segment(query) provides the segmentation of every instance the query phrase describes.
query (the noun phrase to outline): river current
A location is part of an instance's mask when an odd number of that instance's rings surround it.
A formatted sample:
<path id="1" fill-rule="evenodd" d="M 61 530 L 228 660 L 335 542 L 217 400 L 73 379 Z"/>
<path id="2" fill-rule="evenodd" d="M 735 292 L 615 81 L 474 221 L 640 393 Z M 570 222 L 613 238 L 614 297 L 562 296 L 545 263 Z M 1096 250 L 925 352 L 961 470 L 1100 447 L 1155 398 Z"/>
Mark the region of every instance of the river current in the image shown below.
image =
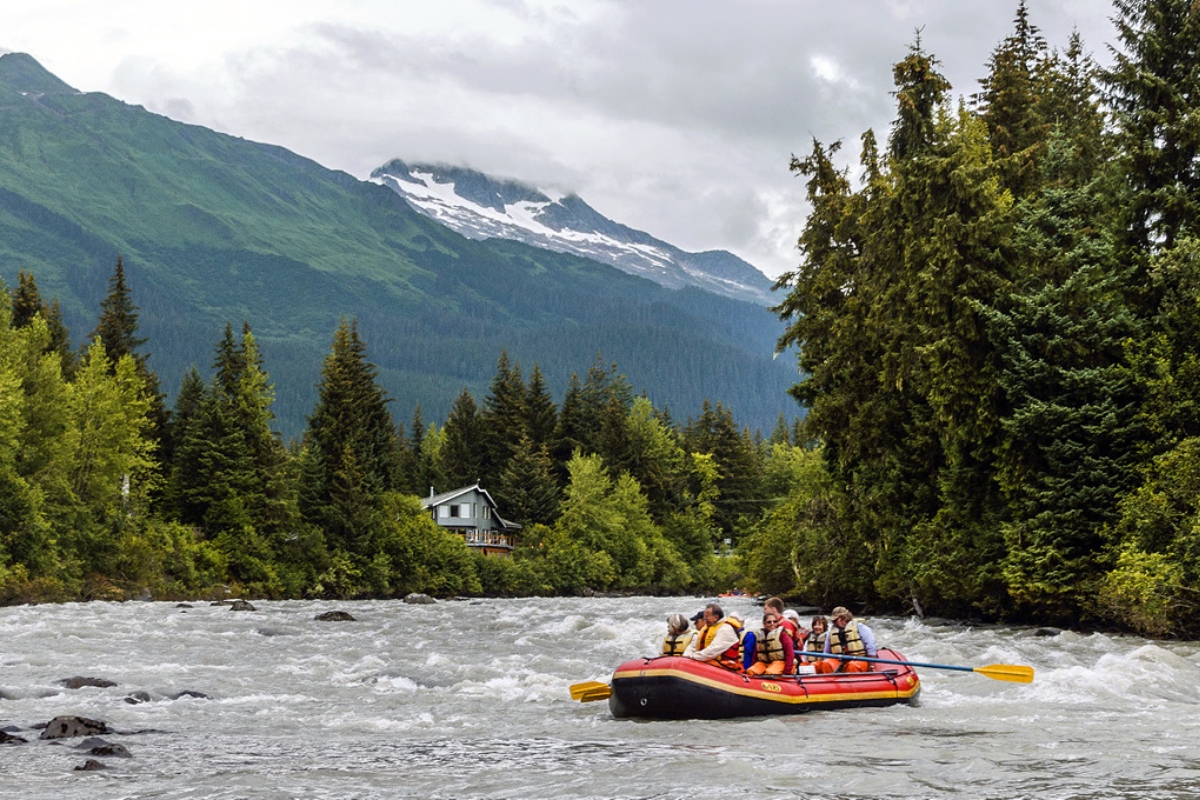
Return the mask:
<path id="1" fill-rule="evenodd" d="M 1032 628 L 969 626 L 934 620 L 869 618 L 879 642 L 922 662 L 954 665 L 1027 664 L 1036 669 L 1034 684 L 1008 683 L 974 673 L 921 669 L 922 693 L 919 706 L 817 711 L 795 716 L 709 722 L 614 721 L 605 702 L 578 703 L 568 696 L 571 683 L 607 680 L 616 664 L 658 650 L 669 612 L 697 612 L 703 598 L 458 600 L 423 606 L 395 602 L 256 602 L 254 612 L 196 602 L 191 609 L 164 602 L 67 604 L 0 608 L 0 728 L 29 742 L 0 744 L 0 798 L 721 798 L 1121 798 L 1200 799 L 1200 643 L 1064 632 L 1049 636 Z M 132 758 L 103 758 L 105 771 L 75 771 L 90 757 L 78 739 L 39 741 L 36 726 L 66 713 L 104 721 L 114 732 L 100 738 L 126 746 Z M 108 679 L 114 687 L 66 689 L 58 681 L 77 676 Z M 726 605 L 755 621 L 761 612 L 750 600 L 736 599 Z M 322 622 L 313 617 L 330 609 L 349 611 L 357 621 Z M 150 695 L 147 702 L 125 702 L 136 691 Z"/>

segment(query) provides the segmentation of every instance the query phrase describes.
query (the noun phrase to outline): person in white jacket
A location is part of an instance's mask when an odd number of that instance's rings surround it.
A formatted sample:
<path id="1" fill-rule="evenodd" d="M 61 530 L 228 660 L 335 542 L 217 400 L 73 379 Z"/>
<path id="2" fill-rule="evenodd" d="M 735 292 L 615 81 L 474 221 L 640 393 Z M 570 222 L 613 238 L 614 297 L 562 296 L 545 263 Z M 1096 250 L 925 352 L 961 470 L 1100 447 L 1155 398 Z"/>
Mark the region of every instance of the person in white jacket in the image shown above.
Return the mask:
<path id="1" fill-rule="evenodd" d="M 724 658 L 735 662 L 739 660 L 739 647 L 741 642 L 740 621 L 735 618 L 727 618 L 719 605 L 713 603 L 706 606 L 704 612 L 704 618 L 706 625 L 701 634 L 694 637 L 684 652 L 683 657 L 701 661 L 719 662 Z"/>

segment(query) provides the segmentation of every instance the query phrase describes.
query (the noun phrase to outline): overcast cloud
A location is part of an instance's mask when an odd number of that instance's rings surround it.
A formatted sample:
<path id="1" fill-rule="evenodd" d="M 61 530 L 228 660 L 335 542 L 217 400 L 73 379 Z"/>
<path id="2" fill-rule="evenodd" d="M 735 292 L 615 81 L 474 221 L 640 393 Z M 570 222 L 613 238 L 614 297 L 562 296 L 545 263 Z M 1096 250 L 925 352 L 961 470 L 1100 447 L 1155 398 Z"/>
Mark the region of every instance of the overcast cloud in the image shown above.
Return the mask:
<path id="1" fill-rule="evenodd" d="M 576 192 L 604 214 L 689 250 L 728 249 L 774 276 L 796 264 L 794 244 L 804 220 L 803 184 L 788 172 L 789 155 L 807 153 L 813 139 L 846 141 L 848 158 L 857 154 L 858 135 L 872 126 L 883 140 L 892 118 L 891 65 L 905 55 L 919 27 L 924 48 L 938 58 L 957 95 L 973 94 L 991 51 L 1011 30 L 1016 0 L 487 0 L 368 0 L 210 1 L 185 7 L 143 0 L 109 0 L 103 4 L 42 0 L 0 10 L 0 51 L 28 52 L 67 83 L 85 91 L 101 91 L 176 119 L 284 147 L 362 178 L 391 158 L 453 163 L 559 190 Z M 1028 0 L 1032 18 L 1052 47 L 1062 48 L 1075 27 L 1096 59 L 1106 63 L 1113 34 L 1106 0 Z"/>

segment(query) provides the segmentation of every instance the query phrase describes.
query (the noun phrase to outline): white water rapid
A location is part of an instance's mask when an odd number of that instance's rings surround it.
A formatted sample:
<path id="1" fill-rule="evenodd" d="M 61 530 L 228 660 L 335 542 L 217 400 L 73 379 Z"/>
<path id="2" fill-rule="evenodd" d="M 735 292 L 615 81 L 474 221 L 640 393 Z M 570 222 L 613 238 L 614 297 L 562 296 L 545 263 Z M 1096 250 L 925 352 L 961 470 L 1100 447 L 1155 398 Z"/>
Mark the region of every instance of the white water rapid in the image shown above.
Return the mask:
<path id="1" fill-rule="evenodd" d="M 0 608 L 0 729 L 29 741 L 0 744 L 0 798 L 73 798 L 696 798 L 980 798 L 1180 800 L 1200 798 L 1200 642 L 1157 643 L 1134 637 L 1069 633 L 1043 637 L 1032 628 L 982 627 L 894 618 L 868 618 L 880 642 L 916 661 L 973 667 L 999 663 L 1032 665 L 1037 679 L 1027 686 L 974 674 L 923 668 L 920 706 L 820 711 L 795 716 L 710 722 L 614 721 L 603 702 L 579 704 L 568 697 L 571 683 L 608 679 L 616 664 L 658 650 L 668 613 L 700 610 L 703 598 L 456 600 L 423 607 L 395 602 L 255 602 L 255 612 L 197 602 L 189 609 L 167 602 L 66 604 Z M 100 738 L 126 746 L 132 758 L 100 757 L 104 771 L 76 771 L 90 756 L 77 739 L 41 741 L 37 727 L 62 714 L 103 720 L 114 732 Z M 66 689 L 58 681 L 77 676 L 107 679 L 116 687 Z M 328 610 L 348 610 L 357 622 L 320 622 L 313 617 Z M 747 599 L 726 604 L 755 622 L 760 610 Z M 149 694 L 148 702 L 127 703 L 135 691 Z"/>

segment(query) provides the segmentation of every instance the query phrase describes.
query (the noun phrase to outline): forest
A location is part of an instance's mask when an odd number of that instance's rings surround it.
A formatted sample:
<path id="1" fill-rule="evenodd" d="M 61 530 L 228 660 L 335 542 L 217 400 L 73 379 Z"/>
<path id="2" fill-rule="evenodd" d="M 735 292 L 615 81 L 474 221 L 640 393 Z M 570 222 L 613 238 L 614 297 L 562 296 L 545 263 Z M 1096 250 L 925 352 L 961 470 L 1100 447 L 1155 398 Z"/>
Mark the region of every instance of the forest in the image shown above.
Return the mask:
<path id="1" fill-rule="evenodd" d="M 1075 34 L 1062 50 L 1048 48 L 1021 0 L 1012 32 L 993 49 L 975 95 L 953 103 L 938 61 L 917 42 L 894 68 L 895 119 L 883 143 L 870 130 L 862 135 L 857 181 L 837 162 L 840 144 L 816 142 L 791 168 L 805 180 L 812 209 L 799 239 L 801 264 L 778 282 L 788 295 L 776 308 L 789 325 L 784 342 L 799 345 L 803 379 L 791 392 L 808 411 L 804 440 L 820 443 L 825 486 L 805 500 L 794 499 L 756 534 L 780 558 L 787 552 L 808 595 L 836 590 L 867 602 L 960 618 L 1015 619 L 1054 624 L 1113 624 L 1155 636 L 1200 634 L 1199 417 L 1200 360 L 1200 6 L 1190 0 L 1116 0 L 1112 12 L 1118 35 L 1110 68 L 1099 69 Z"/>
<path id="2" fill-rule="evenodd" d="M 860 610 L 997 621 L 1114 627 L 1152 636 L 1196 636 L 1200 631 L 1200 117 L 1200 8 L 1189 0 L 1115 0 L 1113 63 L 1100 69 L 1076 35 L 1060 50 L 1047 45 L 1021 0 L 1011 33 L 992 50 L 976 93 L 957 98 L 918 38 L 894 69 L 895 118 L 884 141 L 865 131 L 856 170 L 842 161 L 842 142 L 816 142 L 790 166 L 805 182 L 811 213 L 801 226 L 798 267 L 777 281 L 782 352 L 799 351 L 800 380 L 790 392 L 806 416 L 764 435 L 737 425 L 731 409 L 707 403 L 682 420 L 637 393 L 616 365 L 598 357 L 559 388 L 502 352 L 485 398 L 463 390 L 443 422 L 392 408 L 355 320 L 342 320 L 321 367 L 318 399 L 301 437 L 286 442 L 273 426 L 273 386 L 250 324 L 214 332 L 210 373 L 187 372 L 169 409 L 138 330 L 137 306 L 119 259 L 95 328 L 82 349 L 73 349 L 56 302 L 45 303 L 30 272 L 0 298 L 0 603 L 234 595 L 277 598 L 572 594 L 594 592 L 704 593 L 740 587 Z M 484 557 L 435 526 L 419 498 L 480 481 L 522 531 L 512 558 Z"/>
<path id="3" fill-rule="evenodd" d="M 273 426 L 273 386 L 250 324 L 236 332 L 230 324 L 214 342 L 208 377 L 194 367 L 184 376 L 171 409 L 148 362 L 148 342 L 138 334 L 138 310 L 119 259 L 86 349 L 73 351 L 57 302 L 45 303 L 33 275 L 21 270 L 15 287 L 0 300 L 0 602 L 209 596 L 383 598 L 424 591 L 438 596 L 568 594 L 593 591 L 700 592 L 732 584 L 737 567 L 729 552 L 749 519 L 790 492 L 813 453 L 794 444 L 797 433 L 781 416 L 770 441 L 737 426 L 730 409 L 707 404 L 683 425 L 633 390 L 619 368 L 597 356 L 582 378 L 574 374 L 557 404 L 537 363 L 528 372 L 502 352 L 488 394 L 479 402 L 464 388 L 444 422 L 426 421 L 418 404 L 407 423 L 397 422 L 355 321 L 342 320 L 321 368 L 317 402 L 301 439 L 286 443 Z M 479 483 L 495 497 L 505 518 L 523 526 L 513 558 L 485 557 L 437 526 L 420 504 L 421 496 Z"/>

